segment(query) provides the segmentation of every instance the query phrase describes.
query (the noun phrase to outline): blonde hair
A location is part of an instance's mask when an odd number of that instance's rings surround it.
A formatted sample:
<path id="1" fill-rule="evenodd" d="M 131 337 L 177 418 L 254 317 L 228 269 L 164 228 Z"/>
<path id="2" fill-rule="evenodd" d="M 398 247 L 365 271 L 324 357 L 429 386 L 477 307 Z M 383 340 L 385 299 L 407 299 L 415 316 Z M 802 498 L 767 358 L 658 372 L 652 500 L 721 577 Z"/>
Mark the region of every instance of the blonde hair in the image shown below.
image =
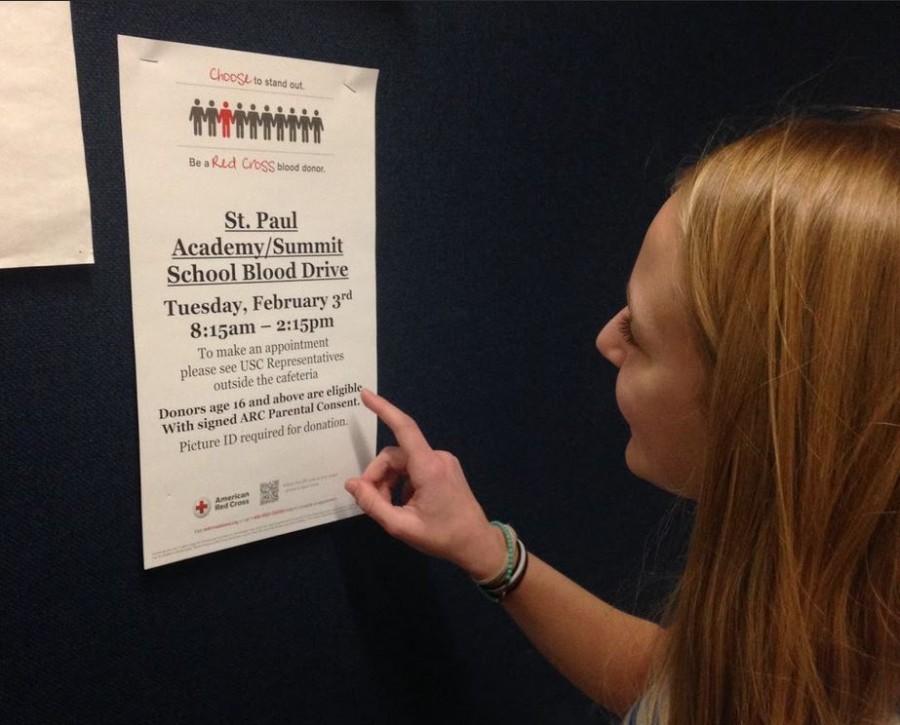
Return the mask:
<path id="1" fill-rule="evenodd" d="M 686 566 L 668 611 L 664 655 L 658 663 L 640 711 L 642 720 L 674 725 L 816 724 L 883 723 L 896 711 L 900 685 L 900 327 L 900 114 L 869 114 L 846 120 L 787 118 L 716 151 L 687 171 L 675 186 L 681 202 L 685 299 L 709 378 L 703 397 L 709 444 Z"/>

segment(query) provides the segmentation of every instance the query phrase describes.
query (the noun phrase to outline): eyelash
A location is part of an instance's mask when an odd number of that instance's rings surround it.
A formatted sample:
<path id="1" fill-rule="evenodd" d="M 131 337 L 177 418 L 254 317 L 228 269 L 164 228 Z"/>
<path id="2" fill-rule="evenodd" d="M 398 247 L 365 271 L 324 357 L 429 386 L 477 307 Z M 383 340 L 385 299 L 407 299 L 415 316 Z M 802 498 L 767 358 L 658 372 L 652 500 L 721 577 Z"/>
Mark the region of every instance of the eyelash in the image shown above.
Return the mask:
<path id="1" fill-rule="evenodd" d="M 619 329 L 625 340 L 630 344 L 635 344 L 635 339 L 632 332 L 630 322 L 630 317 L 624 314 L 619 324 Z"/>

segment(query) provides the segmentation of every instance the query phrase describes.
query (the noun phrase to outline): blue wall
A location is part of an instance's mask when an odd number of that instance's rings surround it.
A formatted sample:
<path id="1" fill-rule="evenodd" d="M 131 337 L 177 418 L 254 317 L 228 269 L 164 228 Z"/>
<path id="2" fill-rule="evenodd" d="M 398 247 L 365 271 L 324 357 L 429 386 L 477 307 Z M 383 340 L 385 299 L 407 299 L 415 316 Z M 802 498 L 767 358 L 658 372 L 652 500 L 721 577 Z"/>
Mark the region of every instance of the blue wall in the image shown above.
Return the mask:
<path id="1" fill-rule="evenodd" d="M 379 389 L 415 415 L 435 446 L 456 452 L 488 514 L 513 523 L 531 549 L 590 589 L 632 612 L 652 614 L 671 585 L 691 513 L 625 470 L 622 454 L 627 432 L 613 399 L 615 371 L 593 348 L 594 335 L 623 304 L 624 285 L 643 235 L 678 164 L 699 153 L 712 132 L 724 138 L 794 104 L 837 102 L 897 106 L 896 5 L 706 4 L 503 4 L 74 3 L 72 11 L 92 209 L 96 265 L 0 271 L 0 350 L 2 365 L 0 556 L 2 615 L 0 718 L 6 723 L 597 723 L 603 715 L 546 664 L 505 616 L 452 567 L 406 550 L 362 516 L 144 572 L 141 559 L 138 450 L 126 215 L 118 99 L 116 33 L 380 68 L 377 108 Z"/>

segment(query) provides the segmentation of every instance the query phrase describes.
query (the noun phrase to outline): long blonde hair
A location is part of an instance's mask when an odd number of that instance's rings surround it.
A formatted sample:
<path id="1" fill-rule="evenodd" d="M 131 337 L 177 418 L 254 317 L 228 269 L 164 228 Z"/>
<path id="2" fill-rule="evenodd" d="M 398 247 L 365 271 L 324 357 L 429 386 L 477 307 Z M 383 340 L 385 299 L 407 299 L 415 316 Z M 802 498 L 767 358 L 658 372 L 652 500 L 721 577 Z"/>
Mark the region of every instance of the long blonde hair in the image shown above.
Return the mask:
<path id="1" fill-rule="evenodd" d="M 685 298 L 709 377 L 702 401 L 707 415 L 709 446 L 685 570 L 670 604 L 665 648 L 641 710 L 642 717 L 670 725 L 817 724 L 883 723 L 896 711 L 900 687 L 900 241 L 900 114 L 869 114 L 850 120 L 787 118 L 716 151 L 687 171 L 675 186 L 681 199 Z"/>

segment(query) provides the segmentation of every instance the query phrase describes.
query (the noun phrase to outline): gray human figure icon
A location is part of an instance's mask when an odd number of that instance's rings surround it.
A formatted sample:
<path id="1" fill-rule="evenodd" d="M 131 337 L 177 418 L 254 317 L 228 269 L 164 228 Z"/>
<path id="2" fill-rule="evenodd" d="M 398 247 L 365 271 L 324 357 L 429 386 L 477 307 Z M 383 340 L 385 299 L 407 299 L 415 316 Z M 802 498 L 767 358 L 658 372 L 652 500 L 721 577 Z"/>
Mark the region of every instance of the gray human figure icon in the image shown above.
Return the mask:
<path id="1" fill-rule="evenodd" d="M 291 142 L 296 142 L 297 138 L 297 129 L 299 126 L 299 121 L 294 108 L 290 108 L 289 113 L 286 118 L 286 122 L 288 130 L 289 140 Z"/>
<path id="2" fill-rule="evenodd" d="M 284 141 L 284 131 L 286 123 L 286 118 L 283 112 L 283 108 L 278 105 L 273 121 L 276 131 L 276 141 Z"/>
<path id="3" fill-rule="evenodd" d="M 233 120 L 235 127 L 235 133 L 237 138 L 244 138 L 244 126 L 247 119 L 247 114 L 243 109 L 242 103 L 236 103 L 236 108 L 233 113 Z"/>
<path id="4" fill-rule="evenodd" d="M 217 123 L 219 116 L 218 112 L 215 106 L 214 100 L 209 100 L 209 106 L 205 111 L 205 117 L 207 121 L 208 136 L 215 137 L 217 134 Z"/>
<path id="5" fill-rule="evenodd" d="M 321 143 L 321 133 L 324 129 L 324 125 L 322 120 L 319 116 L 319 111 L 315 109 L 313 118 L 311 120 L 311 125 L 313 131 L 314 143 L 318 144 Z"/>
<path id="6" fill-rule="evenodd" d="M 200 99 L 195 99 L 194 104 L 191 108 L 189 115 L 189 120 L 193 122 L 193 132 L 195 136 L 202 136 L 203 127 L 203 123 L 205 112 L 201 104 Z"/>
<path id="7" fill-rule="evenodd" d="M 263 130 L 263 136 L 264 140 L 271 140 L 271 131 L 274 120 L 273 114 L 269 110 L 269 106 L 265 104 L 263 113 L 260 115 L 260 119 Z"/>
<path id="8" fill-rule="evenodd" d="M 247 111 L 247 121 L 249 128 L 249 135 L 250 139 L 257 139 L 258 133 L 258 128 L 260 121 L 260 114 L 256 110 L 255 104 L 251 104 L 249 113 Z"/>
<path id="9" fill-rule="evenodd" d="M 301 134 L 301 139 L 303 143 L 308 143 L 309 139 L 309 130 L 311 126 L 311 122 L 306 109 L 302 109 L 301 115 L 299 119 Z"/>

